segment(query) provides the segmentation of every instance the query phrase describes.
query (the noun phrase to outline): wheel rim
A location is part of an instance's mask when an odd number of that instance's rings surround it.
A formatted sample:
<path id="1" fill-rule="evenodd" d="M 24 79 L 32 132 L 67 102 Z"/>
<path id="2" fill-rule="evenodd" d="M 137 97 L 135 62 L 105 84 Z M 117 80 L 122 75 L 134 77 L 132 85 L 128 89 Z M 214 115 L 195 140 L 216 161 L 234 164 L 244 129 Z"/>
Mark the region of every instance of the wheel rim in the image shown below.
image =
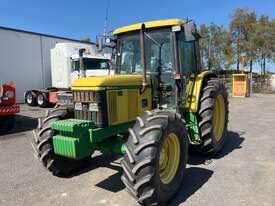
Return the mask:
<path id="1" fill-rule="evenodd" d="M 223 134 L 225 122 L 225 114 L 224 99 L 222 95 L 219 95 L 216 99 L 215 101 L 213 115 L 212 123 L 213 127 L 213 134 L 216 140 L 219 142 Z"/>
<path id="2" fill-rule="evenodd" d="M 41 95 L 39 95 L 37 99 L 38 104 L 41 105 L 42 105 L 44 100 L 43 101 L 43 96 Z"/>
<path id="3" fill-rule="evenodd" d="M 27 97 L 27 101 L 29 104 L 32 103 L 33 99 L 32 95 L 29 94 Z"/>
<path id="4" fill-rule="evenodd" d="M 170 133 L 165 139 L 165 140 L 162 146 L 159 161 L 159 172 L 161 181 L 165 184 L 169 184 L 174 178 L 178 169 L 179 164 L 180 160 L 180 145 L 179 140 L 177 135 L 173 133 Z"/>

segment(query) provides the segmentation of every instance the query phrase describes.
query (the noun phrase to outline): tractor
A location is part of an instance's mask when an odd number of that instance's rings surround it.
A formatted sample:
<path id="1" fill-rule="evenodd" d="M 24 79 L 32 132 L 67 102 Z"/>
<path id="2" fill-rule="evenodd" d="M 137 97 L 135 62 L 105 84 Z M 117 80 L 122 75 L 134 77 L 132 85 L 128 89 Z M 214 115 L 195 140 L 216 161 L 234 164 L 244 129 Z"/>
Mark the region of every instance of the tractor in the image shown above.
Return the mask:
<path id="1" fill-rule="evenodd" d="M 87 77 L 76 80 L 72 85 L 73 99 L 73 106 L 60 106 L 48 112 L 45 118 L 39 119 L 38 127 L 34 132 L 34 140 L 32 144 L 36 156 L 49 171 L 58 176 L 67 174 L 85 163 L 96 150 L 104 153 L 118 153 L 124 155 L 121 161 L 121 165 L 123 172 L 121 179 L 130 195 L 134 197 L 141 205 L 157 205 L 166 204 L 180 188 L 185 172 L 189 149 L 202 155 L 214 155 L 221 150 L 226 140 L 228 120 L 228 97 L 226 89 L 213 71 L 205 71 L 201 70 L 199 43 L 200 35 L 197 30 L 194 22 L 177 19 L 168 19 L 135 24 L 114 30 L 113 35 L 110 41 L 115 49 L 116 71 L 115 76 Z"/>

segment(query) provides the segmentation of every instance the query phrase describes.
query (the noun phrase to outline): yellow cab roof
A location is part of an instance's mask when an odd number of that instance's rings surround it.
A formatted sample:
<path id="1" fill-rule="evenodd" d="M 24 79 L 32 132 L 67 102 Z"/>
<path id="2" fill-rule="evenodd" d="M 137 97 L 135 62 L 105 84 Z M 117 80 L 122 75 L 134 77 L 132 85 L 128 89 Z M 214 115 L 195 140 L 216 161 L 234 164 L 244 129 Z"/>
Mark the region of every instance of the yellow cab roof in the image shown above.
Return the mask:
<path id="1" fill-rule="evenodd" d="M 170 26 L 181 25 L 185 23 L 183 20 L 179 19 L 165 19 L 163 20 L 158 20 L 154 21 L 144 22 L 145 26 L 145 28 L 152 28 L 157 27 Z M 127 32 L 138 30 L 140 30 L 143 23 L 138 23 L 136 24 L 130 25 L 119 28 L 115 30 L 114 30 L 113 34 L 115 35 Z"/>

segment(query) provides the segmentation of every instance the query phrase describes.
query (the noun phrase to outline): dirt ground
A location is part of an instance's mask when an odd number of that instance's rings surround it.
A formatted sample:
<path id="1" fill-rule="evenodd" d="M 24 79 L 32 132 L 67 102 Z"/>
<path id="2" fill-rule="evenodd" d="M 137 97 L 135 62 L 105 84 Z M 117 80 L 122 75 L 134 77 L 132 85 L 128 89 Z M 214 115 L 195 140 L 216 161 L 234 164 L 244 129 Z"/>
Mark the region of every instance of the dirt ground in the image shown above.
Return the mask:
<path id="1" fill-rule="evenodd" d="M 222 152 L 215 158 L 209 160 L 194 156 L 189 156 L 189 162 L 184 181 L 178 194 L 168 205 L 173 206 L 181 205 L 190 206 L 211 206 L 215 205 L 238 206 L 246 205 L 253 206 L 275 206 L 275 137 L 275 95 L 256 95 L 249 98 L 230 98 L 230 116 L 228 140 Z M 16 120 L 16 128 L 8 134 L 0 136 L 0 205 L 6 206 L 23 205 L 32 205 L 59 206 L 63 205 L 100 206 L 131 206 L 137 204 L 126 192 L 120 180 L 121 170 L 119 163 L 119 157 L 108 157 L 96 154 L 87 166 L 72 176 L 65 178 L 60 178 L 53 176 L 40 165 L 33 155 L 30 143 L 31 131 L 37 124 L 36 118 L 45 114 L 45 110 L 21 105 L 21 111 Z"/>

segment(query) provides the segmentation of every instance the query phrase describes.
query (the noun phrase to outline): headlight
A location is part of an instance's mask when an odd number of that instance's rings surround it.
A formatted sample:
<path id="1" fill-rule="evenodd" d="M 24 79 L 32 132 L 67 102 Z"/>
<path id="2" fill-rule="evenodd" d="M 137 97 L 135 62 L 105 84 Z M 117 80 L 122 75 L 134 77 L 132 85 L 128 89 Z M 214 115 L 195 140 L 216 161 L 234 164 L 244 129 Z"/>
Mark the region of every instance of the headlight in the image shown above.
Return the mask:
<path id="1" fill-rule="evenodd" d="M 10 99 L 14 97 L 14 92 L 12 91 L 7 91 L 5 94 L 6 98 L 7 96 L 9 100 Z"/>
<path id="2" fill-rule="evenodd" d="M 75 107 L 74 105 L 75 110 L 82 110 L 82 103 L 75 103 Z"/>
<path id="3" fill-rule="evenodd" d="M 96 103 L 90 103 L 89 106 L 89 111 L 98 112 L 99 111 L 98 104 Z"/>

